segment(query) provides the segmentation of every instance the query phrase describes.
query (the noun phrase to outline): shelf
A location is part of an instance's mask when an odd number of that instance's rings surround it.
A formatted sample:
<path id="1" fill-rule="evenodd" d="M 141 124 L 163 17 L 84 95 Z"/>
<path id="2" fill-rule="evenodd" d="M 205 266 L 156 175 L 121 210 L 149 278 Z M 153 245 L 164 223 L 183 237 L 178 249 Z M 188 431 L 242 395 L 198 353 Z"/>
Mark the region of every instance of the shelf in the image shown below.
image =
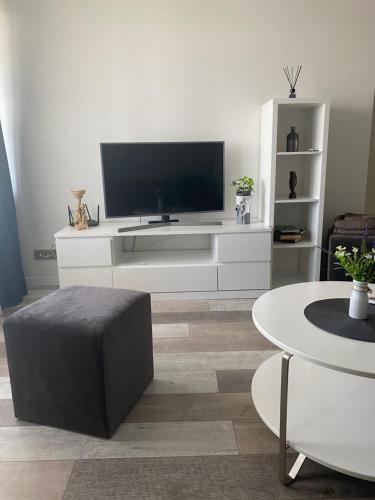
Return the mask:
<path id="1" fill-rule="evenodd" d="M 118 232 L 119 228 L 126 227 L 130 229 L 134 226 L 139 226 L 139 222 L 131 222 L 127 221 L 117 222 L 102 222 L 99 226 L 90 228 L 84 231 L 78 231 L 74 228 L 69 226 L 56 233 L 54 238 L 86 238 L 109 237 L 160 236 L 187 235 L 218 234 L 251 233 L 267 232 L 271 229 L 262 222 L 257 219 L 252 219 L 250 224 L 237 224 L 235 220 L 223 220 L 221 225 L 200 225 L 198 220 L 196 226 L 192 220 L 190 225 L 155 227 L 151 224 L 147 229 L 141 230 L 137 230 L 121 233 Z"/>
<path id="2" fill-rule="evenodd" d="M 287 243 L 275 241 L 273 243 L 273 249 L 278 248 L 287 249 L 294 248 L 292 249 L 305 248 L 315 248 L 316 244 L 309 240 L 301 240 L 301 241 L 294 243 Z"/>
<path id="3" fill-rule="evenodd" d="M 277 204 L 292 203 L 314 203 L 319 202 L 319 199 L 314 197 L 302 196 L 298 196 L 297 194 L 298 197 L 294 199 L 290 199 L 287 197 L 283 197 L 275 199 L 275 203 Z"/>
<path id="4" fill-rule="evenodd" d="M 272 284 L 271 288 L 274 289 L 292 284 L 298 283 L 302 283 L 307 281 L 303 274 L 300 272 L 288 272 L 273 272 L 272 280 Z"/>
<path id="5" fill-rule="evenodd" d="M 273 98 L 266 102 L 263 106 L 272 106 L 277 105 L 283 108 L 299 108 L 306 109 L 315 108 L 327 104 L 327 99 L 323 100 L 314 98 L 300 98 L 298 97 L 293 99 L 286 97 L 284 98 Z"/>
<path id="6" fill-rule="evenodd" d="M 372 400 L 375 389 L 375 380 L 351 375 L 309 363 L 294 356 L 290 364 L 288 406 L 288 424 L 287 437 L 288 443 L 292 448 L 323 465 L 344 473 L 366 480 L 375 480 L 375 463 L 373 459 L 375 444 L 375 435 L 373 431 L 375 414 L 375 405 Z M 279 433 L 281 354 L 277 354 L 263 363 L 255 373 L 252 384 L 252 395 L 255 407 L 263 421 L 278 437 Z M 341 339 L 349 343 L 346 350 L 350 349 L 349 339 Z"/>
<path id="7" fill-rule="evenodd" d="M 147 266 L 156 267 L 191 266 L 200 266 L 215 265 L 211 250 L 163 250 L 161 251 L 148 251 L 126 252 L 120 255 L 116 267 L 123 267 L 127 268 L 132 267 L 143 267 Z"/>
<path id="8" fill-rule="evenodd" d="M 322 153 L 322 151 L 301 151 L 297 152 L 276 152 L 277 156 L 300 156 L 305 155 L 309 156 L 314 155 L 321 155 Z"/>

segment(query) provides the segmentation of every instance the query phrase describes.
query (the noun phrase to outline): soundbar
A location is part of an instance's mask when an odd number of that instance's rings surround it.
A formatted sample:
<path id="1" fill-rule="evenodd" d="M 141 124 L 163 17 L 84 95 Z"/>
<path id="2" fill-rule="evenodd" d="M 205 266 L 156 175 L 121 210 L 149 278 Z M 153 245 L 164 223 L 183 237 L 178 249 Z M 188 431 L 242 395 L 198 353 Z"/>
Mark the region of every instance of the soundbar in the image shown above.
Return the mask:
<path id="1" fill-rule="evenodd" d="M 161 227 L 168 226 L 172 225 L 169 223 L 155 223 L 151 225 L 150 224 L 140 225 L 136 226 L 119 228 L 118 231 L 119 233 L 136 231 L 141 230 L 148 229 L 152 229 L 156 227 Z"/>
<path id="2" fill-rule="evenodd" d="M 118 231 L 119 233 L 136 231 L 140 230 L 158 228 L 158 227 L 175 226 L 208 226 L 215 225 L 213 226 L 222 225 L 222 221 L 202 222 L 196 222 L 192 223 L 192 222 L 185 221 L 183 222 L 154 222 L 151 224 L 144 224 L 136 226 L 119 228 Z"/>
<path id="3" fill-rule="evenodd" d="M 170 222 L 169 225 L 174 226 L 208 226 L 215 225 L 213 226 L 222 225 L 222 221 L 218 221 L 204 222 L 205 221 L 198 222 L 194 222 L 194 223 L 187 221 L 182 221 L 178 222 Z"/>

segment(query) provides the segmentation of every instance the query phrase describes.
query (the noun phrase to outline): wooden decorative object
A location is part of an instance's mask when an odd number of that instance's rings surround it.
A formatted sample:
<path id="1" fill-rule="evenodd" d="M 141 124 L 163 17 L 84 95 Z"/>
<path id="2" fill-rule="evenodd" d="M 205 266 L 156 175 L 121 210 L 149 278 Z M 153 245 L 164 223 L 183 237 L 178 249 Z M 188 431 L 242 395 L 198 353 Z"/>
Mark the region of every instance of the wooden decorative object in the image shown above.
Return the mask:
<path id="1" fill-rule="evenodd" d="M 297 176 L 295 171 L 290 171 L 289 184 L 290 191 L 289 198 L 290 199 L 296 199 L 297 197 L 295 190 L 297 183 Z"/>
<path id="2" fill-rule="evenodd" d="M 86 190 L 71 190 L 72 194 L 77 201 L 76 207 L 74 213 L 74 225 L 75 229 L 79 230 L 83 230 L 88 228 L 87 217 L 86 209 L 84 204 L 82 204 L 82 199 L 86 192 Z"/>

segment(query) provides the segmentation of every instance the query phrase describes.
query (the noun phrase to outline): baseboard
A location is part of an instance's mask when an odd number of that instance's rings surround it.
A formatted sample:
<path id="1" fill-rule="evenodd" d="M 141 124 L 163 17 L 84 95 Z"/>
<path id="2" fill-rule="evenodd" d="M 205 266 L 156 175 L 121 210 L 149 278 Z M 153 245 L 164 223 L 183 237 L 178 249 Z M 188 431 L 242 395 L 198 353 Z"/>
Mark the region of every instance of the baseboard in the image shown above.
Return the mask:
<path id="1" fill-rule="evenodd" d="M 182 300 L 199 300 L 234 299 L 256 299 L 269 290 L 241 290 L 239 291 L 228 291 L 194 292 L 174 292 L 152 293 L 151 296 L 152 301 L 156 301 L 171 300 L 175 301 Z"/>
<path id="2" fill-rule="evenodd" d="M 28 290 L 37 289 L 50 288 L 54 288 L 59 286 L 58 277 L 57 275 L 52 275 L 48 276 L 26 276 L 26 281 Z"/>

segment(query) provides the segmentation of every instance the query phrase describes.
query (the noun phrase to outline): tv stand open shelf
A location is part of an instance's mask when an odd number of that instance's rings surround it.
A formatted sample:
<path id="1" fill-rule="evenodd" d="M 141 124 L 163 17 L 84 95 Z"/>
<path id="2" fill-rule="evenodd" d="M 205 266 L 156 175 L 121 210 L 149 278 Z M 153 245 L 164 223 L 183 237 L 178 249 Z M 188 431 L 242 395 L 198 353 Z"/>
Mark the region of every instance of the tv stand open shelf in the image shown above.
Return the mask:
<path id="1" fill-rule="evenodd" d="M 128 252 L 124 253 L 121 259 L 120 258 L 116 265 L 118 267 L 131 267 L 146 266 L 161 267 L 168 266 L 170 267 L 183 265 L 184 266 L 199 266 L 214 265 L 215 263 L 213 255 L 210 250 L 168 250 L 162 251 L 158 251 L 146 251 Z"/>
<path id="2" fill-rule="evenodd" d="M 55 234 L 58 261 L 60 286 L 77 285 L 103 286 L 141 290 L 151 292 L 156 299 L 220 298 L 256 298 L 270 288 L 271 248 L 271 228 L 260 222 L 253 222 L 249 225 L 238 225 L 232 221 L 226 221 L 221 225 L 184 225 L 156 227 L 150 224 L 149 229 L 140 231 L 132 230 L 121 234 L 117 230 L 125 225 L 130 229 L 137 224 L 111 223 L 103 223 L 99 227 L 81 231 L 68 227 Z"/>

